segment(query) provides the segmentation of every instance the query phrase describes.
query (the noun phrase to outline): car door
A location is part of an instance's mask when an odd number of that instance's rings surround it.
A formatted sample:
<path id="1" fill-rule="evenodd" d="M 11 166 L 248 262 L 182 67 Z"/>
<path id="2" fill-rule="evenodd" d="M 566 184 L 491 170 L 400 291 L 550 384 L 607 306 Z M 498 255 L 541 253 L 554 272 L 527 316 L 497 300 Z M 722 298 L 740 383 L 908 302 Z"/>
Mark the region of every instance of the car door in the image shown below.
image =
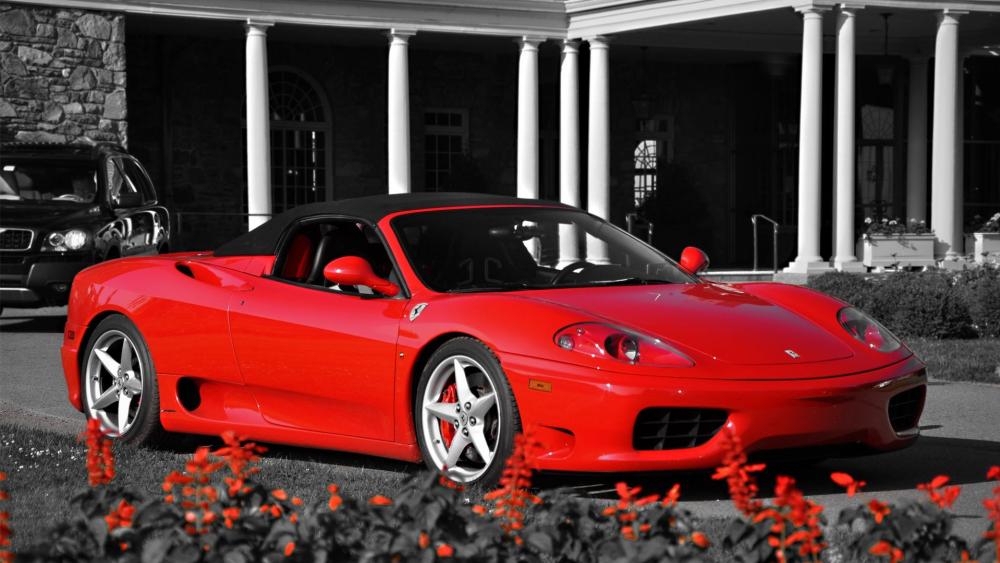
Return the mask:
<path id="1" fill-rule="evenodd" d="M 120 237 L 120 250 L 122 256 L 144 255 L 155 253 L 163 235 L 163 218 L 159 209 L 155 207 L 156 197 L 150 180 L 145 171 L 135 159 L 129 156 L 116 156 L 108 159 L 108 181 L 110 202 L 116 217 L 114 232 Z"/>
<path id="2" fill-rule="evenodd" d="M 263 416 L 273 424 L 343 435 L 384 440 L 394 439 L 393 402 L 398 328 L 407 300 L 401 297 L 392 298 L 347 293 L 272 276 L 260 278 L 254 289 L 234 301 L 230 314 L 232 338 L 244 380 L 256 397 Z"/>

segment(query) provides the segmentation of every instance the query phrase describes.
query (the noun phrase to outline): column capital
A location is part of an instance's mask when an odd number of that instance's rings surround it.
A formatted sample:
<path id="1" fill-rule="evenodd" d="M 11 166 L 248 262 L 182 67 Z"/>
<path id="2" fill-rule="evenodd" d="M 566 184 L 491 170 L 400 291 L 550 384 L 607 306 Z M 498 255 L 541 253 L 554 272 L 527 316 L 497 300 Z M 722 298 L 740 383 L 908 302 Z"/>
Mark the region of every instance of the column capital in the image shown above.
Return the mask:
<path id="1" fill-rule="evenodd" d="M 944 9 L 937 13 L 937 21 L 939 25 L 957 25 L 960 18 L 969 13 L 968 11 L 949 9 Z"/>
<path id="2" fill-rule="evenodd" d="M 588 43 L 590 50 L 599 49 L 608 49 L 611 40 L 610 36 L 600 35 L 593 36 L 584 38 L 584 40 Z"/>
<path id="3" fill-rule="evenodd" d="M 577 53 L 581 44 L 581 40 L 577 39 L 561 39 L 562 49 L 562 53 Z"/>
<path id="4" fill-rule="evenodd" d="M 533 36 L 525 35 L 515 39 L 515 43 L 517 43 L 522 50 L 537 50 L 540 44 L 546 41 L 548 38 L 541 36 Z"/>
<path id="5" fill-rule="evenodd" d="M 837 5 L 837 10 L 839 14 L 841 14 L 852 17 L 856 15 L 856 12 L 865 8 L 864 4 L 850 3 L 841 3 Z"/>
<path id="6" fill-rule="evenodd" d="M 811 3 L 807 3 L 794 6 L 794 10 L 805 17 L 821 17 L 826 12 L 831 11 L 833 5 L 819 5 Z"/>
<path id="7" fill-rule="evenodd" d="M 410 38 L 417 34 L 417 30 L 408 28 L 390 28 L 385 34 L 386 37 L 390 39 L 390 43 L 407 44 Z"/>
<path id="8" fill-rule="evenodd" d="M 272 20 L 265 20 L 253 18 L 248 18 L 245 23 L 245 27 L 247 35 L 266 35 L 268 28 L 273 27 L 276 23 Z"/>

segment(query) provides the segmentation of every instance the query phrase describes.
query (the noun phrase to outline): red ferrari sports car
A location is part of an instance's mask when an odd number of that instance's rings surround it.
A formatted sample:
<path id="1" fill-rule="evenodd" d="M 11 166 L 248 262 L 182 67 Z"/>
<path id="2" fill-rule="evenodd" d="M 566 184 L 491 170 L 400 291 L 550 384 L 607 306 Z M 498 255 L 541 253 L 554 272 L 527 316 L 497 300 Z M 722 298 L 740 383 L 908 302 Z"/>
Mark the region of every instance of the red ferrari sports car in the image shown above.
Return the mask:
<path id="1" fill-rule="evenodd" d="M 73 283 L 62 353 L 70 403 L 126 442 L 145 443 L 168 432 L 214 434 L 230 429 L 257 440 L 351 451 L 425 463 L 461 482 L 496 481 L 517 433 L 529 426 L 544 445 L 541 469 L 598 472 L 708 468 L 720 463 L 719 431 L 732 428 L 749 452 L 809 448 L 832 452 L 846 445 L 886 451 L 914 443 L 925 396 L 925 366 L 883 326 L 849 305 L 806 288 L 772 283 L 720 284 L 699 278 L 708 260 L 701 251 L 689 247 L 678 263 L 618 228 L 580 210 L 549 202 L 455 193 L 382 196 L 300 206 L 212 251 L 114 260 L 83 270 Z"/>

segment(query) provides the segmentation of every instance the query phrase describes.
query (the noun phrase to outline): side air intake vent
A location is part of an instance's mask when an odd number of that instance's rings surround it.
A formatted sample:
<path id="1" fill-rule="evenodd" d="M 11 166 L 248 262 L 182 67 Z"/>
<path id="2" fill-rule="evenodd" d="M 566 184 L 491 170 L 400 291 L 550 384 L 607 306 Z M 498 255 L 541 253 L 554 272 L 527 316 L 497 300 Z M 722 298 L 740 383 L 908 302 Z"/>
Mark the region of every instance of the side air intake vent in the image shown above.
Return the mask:
<path id="1" fill-rule="evenodd" d="M 895 432 L 899 433 L 916 427 L 925 402 L 926 387 L 922 385 L 900 393 L 891 398 L 888 405 L 888 414 L 892 428 Z"/>
<path id="2" fill-rule="evenodd" d="M 715 409 L 687 408 L 670 408 L 659 407 L 643 409 L 637 418 L 633 434 L 633 447 L 637 450 L 662 450 L 691 448 L 704 444 L 721 429 L 728 416 L 727 411 Z"/>

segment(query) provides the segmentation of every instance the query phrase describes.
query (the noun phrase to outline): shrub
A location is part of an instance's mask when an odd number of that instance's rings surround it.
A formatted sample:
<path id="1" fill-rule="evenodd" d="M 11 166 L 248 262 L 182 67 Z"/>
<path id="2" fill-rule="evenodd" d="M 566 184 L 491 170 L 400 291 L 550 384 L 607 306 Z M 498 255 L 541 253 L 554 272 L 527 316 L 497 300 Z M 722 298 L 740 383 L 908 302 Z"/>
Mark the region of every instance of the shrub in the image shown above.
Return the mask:
<path id="1" fill-rule="evenodd" d="M 825 274 L 810 281 L 809 286 L 853 305 L 871 315 L 899 336 L 906 337 L 957 338 L 992 337 L 1000 336 L 1000 268 L 985 266 L 956 273 L 935 270 L 924 272 L 910 272 L 904 271 L 887 274 L 859 275 L 836 272 Z"/>
<path id="2" fill-rule="evenodd" d="M 989 337 L 1000 337 L 1000 267 L 991 267 L 985 266 L 980 268 L 965 270 L 956 276 L 955 286 L 961 298 L 968 307 L 974 329 L 980 336 Z"/>

